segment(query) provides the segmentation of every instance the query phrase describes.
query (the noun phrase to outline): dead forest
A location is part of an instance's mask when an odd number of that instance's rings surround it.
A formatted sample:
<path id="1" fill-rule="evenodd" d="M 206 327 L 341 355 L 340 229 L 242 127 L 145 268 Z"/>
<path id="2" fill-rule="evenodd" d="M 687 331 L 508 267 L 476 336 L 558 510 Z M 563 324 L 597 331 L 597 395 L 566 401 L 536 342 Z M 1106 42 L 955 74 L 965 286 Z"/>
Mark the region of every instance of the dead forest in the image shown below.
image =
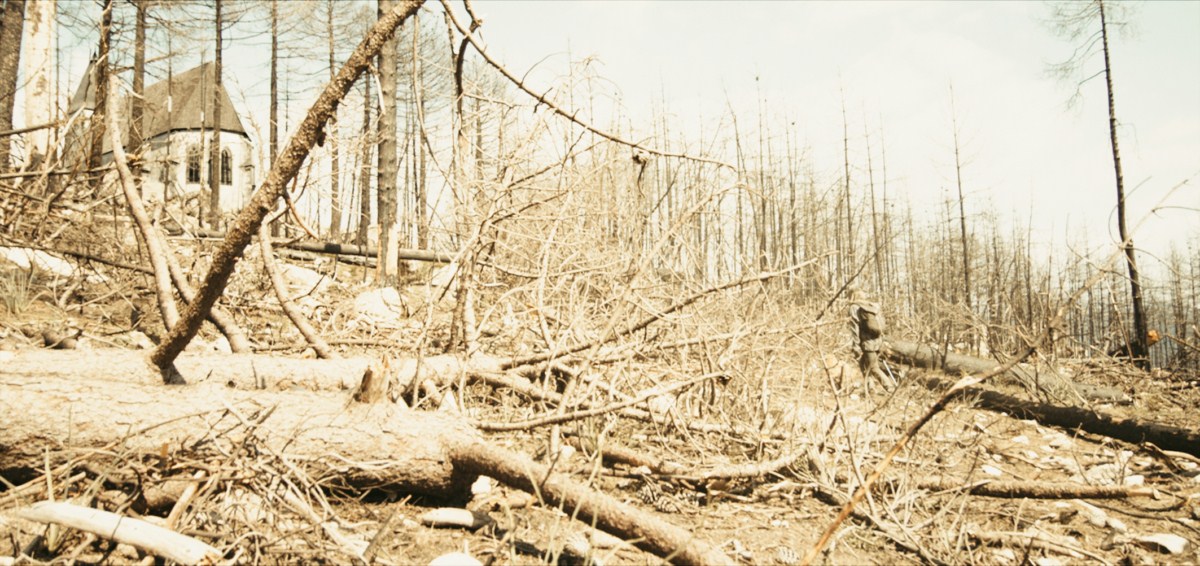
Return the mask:
<path id="1" fill-rule="evenodd" d="M 574 60 L 555 85 L 537 83 L 493 54 L 478 5 L 459 0 L 206 0 L 202 2 L 6 0 L 0 20 L 0 564 L 805 564 L 1196 564 L 1200 558 L 1200 261 L 1194 245 L 1151 259 L 1136 248 L 1138 218 L 1127 218 L 1117 130 L 1111 130 L 1112 163 L 1120 241 L 1045 253 L 1030 226 L 965 211 L 957 128 L 952 133 L 958 189 L 944 202 L 914 204 L 888 187 L 887 137 L 842 111 L 842 163 L 814 163 L 796 126 L 732 112 L 721 129 L 694 140 L 666 109 L 651 124 L 609 118 L 593 109 L 614 94 L 595 65 Z M 1111 121 L 1119 114 L 1108 57 L 1111 2 L 1066 3 L 1060 26 L 1100 37 Z M 246 112 L 248 83 L 233 73 L 246 51 L 268 52 L 269 114 Z M 68 43 L 94 54 L 78 83 L 63 84 L 54 63 Z"/>

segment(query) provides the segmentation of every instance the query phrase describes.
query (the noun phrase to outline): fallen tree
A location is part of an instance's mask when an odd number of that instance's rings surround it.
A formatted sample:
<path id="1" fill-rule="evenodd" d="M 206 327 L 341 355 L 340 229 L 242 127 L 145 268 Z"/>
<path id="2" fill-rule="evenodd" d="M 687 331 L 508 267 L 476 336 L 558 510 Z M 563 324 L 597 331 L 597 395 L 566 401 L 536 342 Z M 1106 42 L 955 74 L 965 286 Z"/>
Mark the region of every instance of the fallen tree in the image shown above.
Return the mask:
<path id="1" fill-rule="evenodd" d="M 462 418 L 452 414 L 411 411 L 400 403 L 349 403 L 347 392 L 245 390 L 226 386 L 223 380 L 214 379 L 194 385 L 166 388 L 153 384 L 155 370 L 137 355 L 141 383 L 96 378 L 104 370 L 95 370 L 83 376 L 69 372 L 6 372 L 0 383 L 0 472 L 10 478 L 29 477 L 46 468 L 81 464 L 90 458 L 119 457 L 120 461 L 196 462 L 195 452 L 208 449 L 209 456 L 242 454 L 251 443 L 256 453 L 270 453 L 303 469 L 317 486 L 359 492 L 376 488 L 440 499 L 464 500 L 470 497 L 469 485 L 479 475 L 488 475 L 511 486 L 534 494 L 544 501 L 663 558 L 684 563 L 732 564 L 726 556 L 686 530 L 550 470 L 520 454 L 492 446 Z M 106 369 L 120 376 L 121 367 L 105 364 Z M 320 360 L 324 364 L 340 364 L 348 360 Z"/>
<path id="2" fill-rule="evenodd" d="M 989 410 L 1008 413 L 1016 418 L 1035 420 L 1042 424 L 1087 432 L 1136 444 L 1150 442 L 1162 449 L 1182 452 L 1200 457 L 1200 431 L 1171 426 L 1135 418 L 1121 418 L 1099 413 L 1091 409 L 1060 406 L 1048 403 L 1031 401 L 979 387 L 966 387 L 961 390 L 960 395 L 977 399 L 978 406 Z M 939 391 L 949 389 L 951 382 L 933 377 L 926 377 L 922 380 L 928 388 Z"/>
<path id="3" fill-rule="evenodd" d="M 1031 368 L 1025 365 L 1017 365 L 1002 375 L 1021 384 L 1028 390 L 1044 398 L 1060 401 L 1078 397 L 1091 401 L 1128 403 L 1128 396 L 1114 388 L 1075 383 L 1050 368 Z M 924 344 L 891 339 L 886 339 L 883 355 L 888 360 L 913 366 L 940 370 L 950 374 L 981 374 L 1003 364 L 1001 362 L 940 350 Z"/>

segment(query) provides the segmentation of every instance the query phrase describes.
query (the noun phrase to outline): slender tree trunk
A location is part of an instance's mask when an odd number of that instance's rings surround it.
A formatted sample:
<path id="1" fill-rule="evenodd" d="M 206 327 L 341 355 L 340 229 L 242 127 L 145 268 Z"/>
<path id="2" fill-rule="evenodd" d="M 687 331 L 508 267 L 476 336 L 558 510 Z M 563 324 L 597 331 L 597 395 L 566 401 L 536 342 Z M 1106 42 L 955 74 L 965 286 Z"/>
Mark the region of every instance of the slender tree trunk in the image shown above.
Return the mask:
<path id="1" fill-rule="evenodd" d="M 278 144 L 278 30 L 278 0 L 271 0 L 271 44 L 269 122 L 269 139 L 268 168 L 272 167 L 276 159 Z M 270 230 L 272 236 L 279 236 L 281 220 L 271 223 Z"/>
<path id="2" fill-rule="evenodd" d="M 1131 290 L 1134 330 L 1133 339 L 1128 341 L 1131 359 L 1141 368 L 1149 370 L 1148 349 L 1148 329 L 1146 313 L 1144 308 L 1140 276 L 1136 261 L 1134 244 L 1127 228 L 1125 195 L 1122 168 L 1119 149 L 1108 31 L 1104 1 L 1100 0 L 1098 4 L 1101 27 L 1105 79 L 1107 90 L 1110 138 L 1117 194 L 1117 206 L 1118 230 L 1127 263 Z"/>
<path id="3" fill-rule="evenodd" d="M 142 143 L 143 114 L 144 109 L 145 73 L 146 11 L 146 0 L 136 0 L 135 5 L 136 12 L 134 66 L 133 73 L 133 95 L 131 101 L 130 120 L 128 126 L 128 147 L 133 151 L 140 154 L 140 147 Z M 133 180 L 136 186 L 136 191 L 139 197 L 143 197 L 142 160 L 137 158 L 132 165 Z"/>
<path id="4" fill-rule="evenodd" d="M 220 231 L 221 205 L 221 197 L 220 193 L 222 161 L 222 150 L 220 141 L 222 113 L 221 103 L 222 51 L 222 8 L 223 0 L 214 0 L 215 12 L 215 46 L 214 77 L 211 94 L 212 106 L 212 133 L 209 164 L 209 215 L 208 222 L 211 229 L 215 231 Z"/>
<path id="5" fill-rule="evenodd" d="M 94 108 L 90 126 L 91 136 L 91 143 L 88 162 L 90 170 L 100 166 L 103 149 L 103 139 L 105 131 L 105 115 L 108 90 L 109 56 L 112 22 L 112 13 L 114 0 L 104 0 L 99 38 L 99 45 L 97 58 L 94 65 L 94 72 L 93 76 L 95 91 Z M 99 183 L 99 176 L 95 181 Z"/>
<path id="6" fill-rule="evenodd" d="M 24 39 L 24 51 L 22 65 L 24 69 L 25 123 L 29 125 L 49 123 L 57 117 L 56 110 L 57 83 L 56 78 L 56 4 L 54 0 L 26 0 L 25 5 L 25 31 L 29 37 Z M 45 129 L 25 134 L 25 165 L 34 168 L 52 155 L 55 145 L 52 140 L 54 129 Z M 0 168 L 9 166 L 8 160 L 0 158 Z M 8 46 L 0 47 L 0 53 L 9 54 Z M 0 140 L 0 144 L 7 144 L 9 140 Z M 0 151 L 9 146 L 2 145 Z M 53 183 L 52 179 L 47 179 L 48 183 Z M 9 76 L 0 72 L 0 76 Z"/>
<path id="7" fill-rule="evenodd" d="M 342 213 L 340 189 L 340 170 L 337 125 L 337 112 L 326 125 L 327 138 L 330 144 L 331 162 L 331 198 L 332 204 L 330 228 L 330 233 L 334 242 L 341 242 L 341 217 Z M 327 0 L 326 8 L 329 69 L 329 79 L 333 80 L 336 72 L 334 42 L 334 0 Z"/>
<path id="8" fill-rule="evenodd" d="M 3 12 L 0 16 L 0 130 L 13 130 L 13 117 L 18 77 L 25 8 L 25 0 L 7 0 L 0 8 Z M 7 173 L 10 169 L 11 136 L 5 136 L 0 139 L 0 173 Z"/>
<path id="9" fill-rule="evenodd" d="M 845 212 L 846 231 L 844 245 L 845 245 L 844 256 L 846 261 L 843 271 L 843 276 L 848 279 L 853 276 L 856 261 L 854 251 L 855 241 L 853 227 L 853 212 L 851 204 L 851 176 L 848 151 L 848 121 L 846 116 L 845 103 L 843 96 L 842 107 L 844 136 L 843 140 L 844 162 L 844 201 L 843 208 Z"/>
<path id="10" fill-rule="evenodd" d="M 397 76 L 397 40 L 393 37 L 386 41 L 380 53 L 380 71 L 383 106 L 379 122 L 380 136 L 378 158 L 379 241 L 379 274 L 378 283 L 386 285 L 395 281 L 398 267 L 390 259 L 396 257 L 388 251 L 397 245 L 392 234 L 396 221 L 397 200 L 396 187 L 398 167 L 397 158 L 397 111 L 396 106 Z M 392 10 L 395 0 L 379 0 L 378 7 L 381 15 Z M 412 24 L 417 27 L 415 17 Z"/>
<path id="11" fill-rule="evenodd" d="M 360 206 L 356 237 L 358 245 L 365 248 L 368 244 L 368 229 L 371 220 L 370 167 L 371 147 L 375 145 L 371 129 L 371 109 L 374 105 L 372 93 L 372 82 L 370 73 L 364 73 L 364 97 L 362 131 L 363 145 L 362 143 L 361 169 L 359 177 Z"/>
<path id="12" fill-rule="evenodd" d="M 971 294 L 972 290 L 970 262 L 970 250 L 965 213 L 965 204 L 962 174 L 963 165 L 961 159 L 959 133 L 954 95 L 951 86 L 951 102 L 956 182 L 958 198 L 960 234 L 962 249 L 962 268 L 964 291 L 964 303 L 968 311 L 972 311 L 972 305 Z"/>
<path id="13" fill-rule="evenodd" d="M 873 259 L 875 276 L 876 292 L 881 294 L 884 290 L 883 277 L 883 267 L 881 259 L 881 244 L 874 178 L 873 165 L 869 131 L 867 131 L 866 120 L 864 115 L 864 131 L 866 147 L 871 220 Z"/>
<path id="14" fill-rule="evenodd" d="M 414 164 L 414 203 L 413 210 L 416 222 L 417 240 L 416 249 L 427 249 L 429 245 L 429 224 L 426 212 L 428 201 L 426 178 L 427 166 L 425 126 L 424 67 L 421 63 L 421 56 L 419 44 L 421 33 L 419 13 L 413 21 L 412 64 L 412 91 L 416 116 L 414 125 L 415 141 L 412 142 L 417 158 Z"/>

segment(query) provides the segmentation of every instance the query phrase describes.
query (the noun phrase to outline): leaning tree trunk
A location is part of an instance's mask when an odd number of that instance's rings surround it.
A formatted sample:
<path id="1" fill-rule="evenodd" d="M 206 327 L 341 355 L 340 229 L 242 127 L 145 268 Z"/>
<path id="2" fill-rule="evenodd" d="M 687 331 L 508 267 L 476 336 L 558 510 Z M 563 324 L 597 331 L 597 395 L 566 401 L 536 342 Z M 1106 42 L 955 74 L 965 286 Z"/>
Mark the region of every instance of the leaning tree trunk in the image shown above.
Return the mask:
<path id="1" fill-rule="evenodd" d="M 1149 369 L 1148 349 L 1149 345 L 1148 326 L 1143 301 L 1139 270 L 1137 266 L 1132 238 L 1127 229 L 1125 195 L 1118 140 L 1110 51 L 1104 1 L 1098 2 L 1101 27 L 1101 34 L 1104 59 L 1104 70 L 1107 92 L 1110 138 L 1117 194 L 1118 231 L 1126 259 L 1130 280 L 1134 328 L 1134 337 L 1128 343 L 1130 357 L 1140 368 Z"/>
<path id="2" fill-rule="evenodd" d="M 310 109 L 295 135 L 271 168 L 263 185 L 233 222 L 225 239 L 213 253 L 210 269 L 201 283 L 195 300 L 189 303 L 180 320 L 151 355 L 151 362 L 161 370 L 165 381 L 174 380 L 174 360 L 195 335 L 200 325 L 223 292 L 237 261 L 265 218 L 308 156 L 320 130 L 335 110 L 336 106 L 369 64 L 371 59 L 394 33 L 399 24 L 419 9 L 422 0 L 409 0 L 399 4 L 390 12 L 382 16 L 354 51 L 334 80 L 329 83 Z"/>

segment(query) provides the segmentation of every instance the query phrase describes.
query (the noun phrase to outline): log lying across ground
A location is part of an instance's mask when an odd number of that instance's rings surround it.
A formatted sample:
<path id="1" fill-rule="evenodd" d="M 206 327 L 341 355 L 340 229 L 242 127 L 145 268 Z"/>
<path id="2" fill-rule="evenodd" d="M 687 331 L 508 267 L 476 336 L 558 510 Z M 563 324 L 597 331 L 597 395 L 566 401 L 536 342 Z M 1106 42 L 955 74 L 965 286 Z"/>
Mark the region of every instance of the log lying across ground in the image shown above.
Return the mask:
<path id="1" fill-rule="evenodd" d="M 884 354 L 885 358 L 908 365 L 936 369 L 952 374 L 977 374 L 986 372 L 998 366 L 1001 362 L 949 352 L 944 352 L 924 344 L 898 340 L 887 339 Z M 1114 388 L 1075 383 L 1051 369 L 1035 371 L 1019 365 L 1006 373 L 1007 377 L 1020 383 L 1028 389 L 1045 393 L 1053 400 L 1064 401 L 1078 396 L 1091 401 L 1125 403 L 1130 400 L 1125 393 Z"/>
<path id="2" fill-rule="evenodd" d="M 1135 444 L 1150 442 L 1164 450 L 1178 451 L 1200 457 L 1200 431 L 1166 425 L 1134 418 L 1121 418 L 1102 414 L 1090 409 L 1061 406 L 1023 399 L 978 387 L 968 387 L 961 392 L 963 396 L 977 398 L 979 406 L 989 410 L 1007 413 L 1017 418 L 1035 420 L 1040 423 L 1072 430 L 1079 430 L 1112 438 Z M 926 376 L 923 381 L 927 387 L 937 390 L 947 390 L 953 382 Z"/>
<path id="3" fill-rule="evenodd" d="M 445 415 L 410 411 L 398 404 L 349 404 L 347 393 L 250 391 L 229 388 L 219 383 L 172 387 L 76 377 L 17 375 L 5 372 L 0 382 L 0 469 L 42 469 L 46 450 L 56 453 L 65 448 L 141 454 L 171 454 L 222 438 L 236 445 L 252 433 L 267 450 L 287 455 L 310 470 L 314 477 L 337 477 L 340 483 L 361 487 L 387 485 L 406 492 L 444 497 L 461 496 L 474 479 L 451 465 L 447 447 L 479 440 L 479 434 L 460 419 Z"/>
<path id="4" fill-rule="evenodd" d="M 186 352 L 177 359 L 175 366 L 189 383 L 218 383 L 240 389 L 339 391 L 357 387 L 368 367 L 381 364 L 379 359 L 366 357 L 320 360 L 277 357 L 252 354 L 225 354 L 213 352 Z M 51 378 L 56 377 L 89 380 L 103 380 L 146 385 L 161 384 L 161 376 L 147 361 L 146 352 L 116 349 L 84 350 L 55 350 L 35 349 L 0 353 L 0 369 L 4 374 Z M 469 358 L 452 355 L 437 355 L 420 359 L 408 358 L 393 360 L 388 369 L 396 384 L 404 391 L 417 379 L 433 379 L 439 383 L 456 382 L 463 372 L 498 371 L 500 361 L 484 356 Z"/>
<path id="5" fill-rule="evenodd" d="M 370 360 L 294 360 L 212 353 L 180 357 L 179 369 L 199 375 L 191 385 L 163 386 L 142 352 L 104 351 L 21 352 L 0 362 L 0 472 L 43 470 L 47 453 L 56 467 L 66 458 L 125 454 L 130 461 L 188 455 L 214 443 L 233 454 L 252 439 L 262 452 L 279 455 L 303 469 L 320 485 L 350 489 L 386 488 L 392 491 L 449 500 L 470 498 L 470 483 L 481 473 L 539 496 L 542 500 L 663 558 L 682 563 L 733 564 L 724 554 L 687 531 L 546 468 L 523 455 L 492 446 L 459 415 L 413 411 L 398 403 L 352 403 L 350 392 L 329 390 L 357 384 Z M 282 386 L 284 379 L 304 390 Z M 255 388 L 255 382 L 267 382 L 266 388 Z"/>

